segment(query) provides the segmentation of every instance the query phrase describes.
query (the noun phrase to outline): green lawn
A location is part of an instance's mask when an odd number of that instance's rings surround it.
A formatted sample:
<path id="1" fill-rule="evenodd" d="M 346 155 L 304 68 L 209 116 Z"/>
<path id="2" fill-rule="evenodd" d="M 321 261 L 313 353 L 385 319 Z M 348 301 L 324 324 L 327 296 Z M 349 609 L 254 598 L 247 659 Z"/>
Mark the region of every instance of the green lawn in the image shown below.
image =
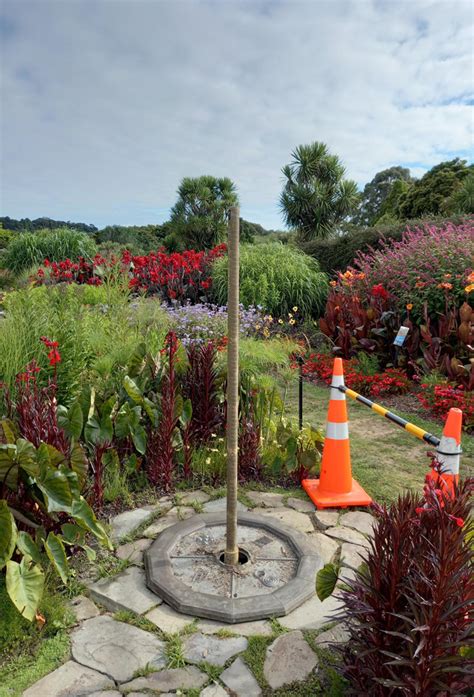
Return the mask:
<path id="1" fill-rule="evenodd" d="M 412 488 L 421 489 L 429 464 L 429 460 L 426 454 L 431 448 L 408 433 L 355 401 L 348 399 L 349 423 L 353 476 L 377 502 L 393 500 L 404 489 Z M 328 405 L 329 391 L 326 387 L 304 383 L 304 420 L 324 430 Z M 461 476 L 474 472 L 474 438 L 463 433 L 461 464 Z M 442 430 L 441 424 L 410 414 L 397 412 L 401 416 L 439 437 Z M 298 409 L 298 385 L 293 383 L 287 394 L 287 414 L 297 419 Z"/>

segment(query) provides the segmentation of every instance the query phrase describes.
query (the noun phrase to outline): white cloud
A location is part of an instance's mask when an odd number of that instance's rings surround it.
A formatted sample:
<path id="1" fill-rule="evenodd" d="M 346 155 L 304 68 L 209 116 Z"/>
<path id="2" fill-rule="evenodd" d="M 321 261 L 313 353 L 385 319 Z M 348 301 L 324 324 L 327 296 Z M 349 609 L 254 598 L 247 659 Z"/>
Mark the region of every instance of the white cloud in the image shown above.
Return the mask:
<path id="1" fill-rule="evenodd" d="M 379 170 L 393 164 L 412 163 L 417 175 L 436 163 L 472 149 L 472 107 L 462 103 L 472 92 L 472 13 L 470 0 L 444 1 L 327 0 L 251 2 L 223 0 L 41 0 L 4 0 L 2 73 L 4 98 L 2 133 L 2 213 L 17 217 L 42 215 L 104 224 L 152 222 L 165 219 L 181 177 L 206 173 L 229 176 L 238 183 L 243 215 L 270 227 L 282 227 L 277 204 L 281 186 L 281 167 L 289 161 L 291 151 L 299 144 L 321 139 L 344 160 L 348 174 L 362 185 Z"/>

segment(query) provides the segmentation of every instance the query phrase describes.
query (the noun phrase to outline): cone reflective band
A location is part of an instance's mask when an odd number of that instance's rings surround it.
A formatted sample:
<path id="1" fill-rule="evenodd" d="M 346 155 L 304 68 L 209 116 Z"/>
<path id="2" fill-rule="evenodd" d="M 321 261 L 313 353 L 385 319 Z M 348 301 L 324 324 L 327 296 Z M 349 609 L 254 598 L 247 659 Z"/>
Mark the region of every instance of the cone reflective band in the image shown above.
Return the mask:
<path id="1" fill-rule="evenodd" d="M 322 457 L 320 476 L 318 480 L 307 479 L 302 481 L 302 486 L 308 495 L 318 508 L 358 506 L 365 506 L 370 504 L 372 500 L 357 482 L 352 478 L 347 410 L 345 392 L 339 388 L 344 388 L 343 366 L 342 359 L 336 357 L 334 364 L 325 438 Z"/>
<path id="2" fill-rule="evenodd" d="M 436 449 L 436 457 L 440 465 L 440 471 L 431 470 L 426 477 L 432 479 L 443 492 L 453 495 L 459 480 L 459 471 L 461 447 L 462 411 L 456 408 L 451 408 L 448 414 L 441 439 Z"/>

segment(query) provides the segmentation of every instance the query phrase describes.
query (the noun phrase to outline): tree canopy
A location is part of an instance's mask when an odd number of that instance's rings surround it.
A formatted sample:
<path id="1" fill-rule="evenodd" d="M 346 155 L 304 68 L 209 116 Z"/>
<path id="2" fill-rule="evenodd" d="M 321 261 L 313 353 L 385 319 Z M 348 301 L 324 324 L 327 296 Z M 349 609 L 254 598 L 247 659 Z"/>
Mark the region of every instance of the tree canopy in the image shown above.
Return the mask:
<path id="1" fill-rule="evenodd" d="M 327 237 L 335 228 L 354 208 L 358 199 L 356 182 L 344 179 L 345 169 L 337 156 L 330 154 L 326 144 L 319 142 L 300 146 L 292 153 L 292 162 L 284 167 L 282 171 L 286 179 L 280 198 L 280 205 L 286 224 L 296 230 L 301 241 Z"/>
<path id="2" fill-rule="evenodd" d="M 464 180 L 470 175 L 474 173 L 474 165 L 467 166 L 466 160 L 456 158 L 450 161 L 443 162 L 435 166 L 420 179 L 415 181 L 399 202 L 399 217 L 408 219 L 430 215 L 448 214 L 454 211 L 456 195 L 462 188 Z"/>
<path id="3" fill-rule="evenodd" d="M 178 199 L 171 212 L 170 225 L 171 231 L 181 245 L 187 248 L 202 249 L 211 248 L 224 240 L 227 229 L 227 221 L 230 207 L 238 204 L 238 198 L 235 185 L 229 178 L 217 178 L 208 175 L 195 178 L 185 177 L 178 188 Z"/>
<path id="4" fill-rule="evenodd" d="M 356 212 L 352 218 L 352 222 L 359 225 L 371 226 L 383 215 L 393 216 L 396 203 L 401 192 L 406 190 L 412 180 L 409 169 L 399 166 L 393 166 L 377 173 L 371 181 L 365 185 L 364 189 L 361 195 L 360 203 Z"/>

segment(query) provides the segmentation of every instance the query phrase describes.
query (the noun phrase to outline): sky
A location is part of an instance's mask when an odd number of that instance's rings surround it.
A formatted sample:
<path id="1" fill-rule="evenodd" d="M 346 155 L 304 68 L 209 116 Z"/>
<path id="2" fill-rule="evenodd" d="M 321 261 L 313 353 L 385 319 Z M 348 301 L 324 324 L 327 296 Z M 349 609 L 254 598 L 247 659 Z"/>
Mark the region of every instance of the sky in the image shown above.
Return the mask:
<path id="1" fill-rule="evenodd" d="M 229 177 L 237 184 L 243 218 L 270 228 L 284 228 L 278 202 L 282 186 L 281 168 L 291 160 L 291 153 L 297 145 L 321 140 L 344 162 L 348 176 L 362 186 L 380 170 L 397 164 L 409 167 L 416 177 L 438 162 L 458 156 L 471 160 L 473 147 L 473 4 L 468 0 L 6 0 L 0 2 L 1 81 L 0 214 L 16 218 L 46 216 L 98 225 L 159 223 L 167 220 L 181 178 L 206 174 Z"/>

